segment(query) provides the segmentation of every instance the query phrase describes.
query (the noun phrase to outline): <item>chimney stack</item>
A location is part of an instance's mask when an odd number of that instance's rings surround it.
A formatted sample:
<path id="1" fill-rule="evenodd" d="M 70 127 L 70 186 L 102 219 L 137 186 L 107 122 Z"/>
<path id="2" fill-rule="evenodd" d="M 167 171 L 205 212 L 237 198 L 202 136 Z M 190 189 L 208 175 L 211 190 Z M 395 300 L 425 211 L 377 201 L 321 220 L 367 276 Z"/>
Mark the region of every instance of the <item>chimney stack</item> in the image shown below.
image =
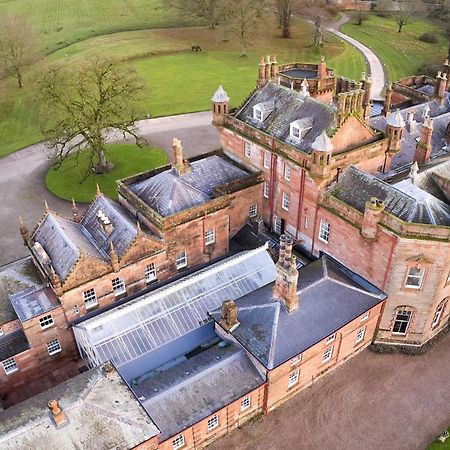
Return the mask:
<path id="1" fill-rule="evenodd" d="M 296 266 L 296 258 L 292 255 L 293 239 L 285 235 L 280 236 L 280 249 L 279 258 L 276 267 L 276 278 L 275 285 L 273 289 L 273 296 L 279 299 L 286 307 L 289 313 L 297 309 L 298 309 L 299 303 L 297 291 L 298 277 L 298 272 Z"/>
<path id="2" fill-rule="evenodd" d="M 271 80 L 273 81 L 277 80 L 278 76 L 279 68 L 276 54 L 273 54 L 271 60 Z"/>
<path id="3" fill-rule="evenodd" d="M 74 222 L 79 223 L 81 219 L 80 217 L 78 208 L 75 202 L 74 198 L 72 198 L 72 215 Z"/>
<path id="4" fill-rule="evenodd" d="M 390 114 L 392 98 L 393 89 L 392 88 L 392 83 L 389 83 L 386 90 L 384 105 L 383 110 L 383 114 L 386 118 Z"/>
<path id="5" fill-rule="evenodd" d="M 370 240 L 377 240 L 378 225 L 381 219 L 385 206 L 383 201 L 376 198 L 377 197 L 373 197 L 368 201 L 366 202 L 363 221 L 361 230 L 361 234 L 365 239 Z"/>
<path id="6" fill-rule="evenodd" d="M 53 419 L 57 428 L 61 428 L 62 427 L 68 423 L 68 419 L 66 417 L 64 412 L 60 407 L 57 400 L 53 399 L 48 402 L 48 407 L 52 413 Z"/>
<path id="7" fill-rule="evenodd" d="M 28 229 L 24 223 L 21 216 L 19 216 L 19 225 L 20 233 L 21 235 L 25 246 L 31 246 L 32 244 Z"/>
<path id="8" fill-rule="evenodd" d="M 272 67 L 271 59 L 270 55 L 267 55 L 265 59 L 265 77 L 266 83 L 270 81 L 271 79 Z"/>
<path id="9" fill-rule="evenodd" d="M 436 78 L 435 93 L 435 97 L 438 102 L 441 106 L 444 105 L 445 101 L 445 93 L 447 89 L 447 74 L 439 71 L 437 76 Z"/>
<path id="10" fill-rule="evenodd" d="M 179 176 L 192 172 L 188 161 L 183 159 L 183 148 L 179 139 L 173 137 L 173 167 L 177 172 Z"/>
<path id="11" fill-rule="evenodd" d="M 406 125 L 406 129 L 411 133 L 415 133 L 417 130 L 417 123 L 415 119 L 415 112 L 413 111 L 411 111 L 407 113 Z"/>
<path id="12" fill-rule="evenodd" d="M 431 118 L 427 117 L 424 122 L 422 128 L 420 140 L 417 144 L 414 157 L 414 162 L 417 162 L 419 166 L 427 163 L 431 155 L 432 147 L 431 143 L 433 130 L 433 121 Z"/>
<path id="13" fill-rule="evenodd" d="M 258 88 L 262 88 L 266 83 L 266 64 L 264 56 L 261 56 L 259 64 L 259 68 L 257 86 Z"/>
<path id="14" fill-rule="evenodd" d="M 321 56 L 321 60 L 318 66 L 318 78 L 321 79 L 326 78 L 327 76 L 327 67 L 324 56 Z"/>
<path id="15" fill-rule="evenodd" d="M 232 332 L 238 327 L 239 323 L 237 318 L 238 312 L 238 308 L 234 300 L 227 300 L 222 303 L 221 312 L 221 316 L 220 325 L 228 332 Z"/>

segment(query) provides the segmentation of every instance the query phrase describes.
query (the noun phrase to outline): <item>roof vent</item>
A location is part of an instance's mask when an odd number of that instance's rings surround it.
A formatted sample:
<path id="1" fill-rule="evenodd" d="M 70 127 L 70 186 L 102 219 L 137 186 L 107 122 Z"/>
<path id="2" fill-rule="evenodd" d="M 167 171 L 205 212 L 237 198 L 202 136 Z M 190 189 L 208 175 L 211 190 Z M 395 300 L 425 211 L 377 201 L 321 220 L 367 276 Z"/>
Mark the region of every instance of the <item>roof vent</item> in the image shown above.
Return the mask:
<path id="1" fill-rule="evenodd" d="M 110 220 L 106 214 L 100 209 L 99 209 L 96 215 L 98 220 L 101 225 L 103 230 L 108 237 L 111 234 L 113 230 L 113 226 Z"/>

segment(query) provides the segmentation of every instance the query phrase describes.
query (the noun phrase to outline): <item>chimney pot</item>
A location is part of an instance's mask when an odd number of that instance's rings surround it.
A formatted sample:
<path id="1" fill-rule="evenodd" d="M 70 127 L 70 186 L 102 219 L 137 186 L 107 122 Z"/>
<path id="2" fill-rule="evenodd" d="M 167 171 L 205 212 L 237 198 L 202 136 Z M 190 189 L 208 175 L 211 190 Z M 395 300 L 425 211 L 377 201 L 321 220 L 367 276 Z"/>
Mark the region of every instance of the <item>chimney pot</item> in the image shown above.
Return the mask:
<path id="1" fill-rule="evenodd" d="M 57 400 L 53 399 L 48 402 L 48 407 L 52 413 L 53 419 L 57 428 L 59 428 L 67 424 L 68 423 L 68 419 L 66 417 L 64 412 L 60 407 Z"/>
<path id="2" fill-rule="evenodd" d="M 227 332 L 231 332 L 236 329 L 239 324 L 237 316 L 238 316 L 238 308 L 234 300 L 227 300 L 222 303 L 221 312 L 221 317 L 220 324 Z"/>

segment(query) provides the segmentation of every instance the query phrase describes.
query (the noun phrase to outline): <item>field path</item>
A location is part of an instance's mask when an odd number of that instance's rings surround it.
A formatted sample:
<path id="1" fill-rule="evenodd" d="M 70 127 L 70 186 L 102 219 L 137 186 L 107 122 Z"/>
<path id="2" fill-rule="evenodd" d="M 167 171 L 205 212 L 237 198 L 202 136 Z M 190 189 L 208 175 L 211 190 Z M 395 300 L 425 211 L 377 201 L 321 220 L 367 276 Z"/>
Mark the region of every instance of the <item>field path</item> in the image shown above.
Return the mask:
<path id="1" fill-rule="evenodd" d="M 45 188 L 45 176 L 50 165 L 50 161 L 47 156 L 45 143 L 38 143 L 25 148 L 0 159 L 0 208 L 2 212 L 0 216 L 0 266 L 27 255 L 27 249 L 22 245 L 18 225 L 18 218 L 20 214 L 31 232 L 44 212 L 44 200 L 48 201 L 50 208 L 69 217 L 71 213 L 71 204 L 54 196 Z M 138 126 L 142 136 L 148 139 L 151 144 L 165 149 L 171 161 L 171 146 L 173 136 L 181 139 L 184 146 L 186 157 L 191 157 L 220 147 L 217 130 L 211 124 L 211 112 L 201 112 L 139 121 Z M 118 135 L 111 134 L 110 138 L 111 142 L 122 140 Z"/>
<path id="2" fill-rule="evenodd" d="M 362 53 L 368 65 L 368 72 L 372 78 L 371 100 L 381 100 L 385 97 L 381 95 L 385 85 L 386 85 L 387 79 L 383 63 L 377 55 L 369 48 L 358 41 L 339 31 L 340 27 L 349 21 L 350 17 L 345 14 L 341 14 L 341 17 L 338 21 L 331 24 L 327 27 L 327 31 L 331 32 L 349 43 Z"/>

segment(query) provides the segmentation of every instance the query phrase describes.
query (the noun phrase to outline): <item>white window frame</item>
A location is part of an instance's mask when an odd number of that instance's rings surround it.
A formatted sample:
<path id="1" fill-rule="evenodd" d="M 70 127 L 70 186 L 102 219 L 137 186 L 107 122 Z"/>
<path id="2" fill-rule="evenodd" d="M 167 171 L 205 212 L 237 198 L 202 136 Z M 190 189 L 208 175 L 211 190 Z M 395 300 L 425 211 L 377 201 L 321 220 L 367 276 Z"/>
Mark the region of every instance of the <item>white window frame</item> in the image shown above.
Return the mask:
<path id="1" fill-rule="evenodd" d="M 258 205 L 256 204 L 252 205 L 251 205 L 249 209 L 249 216 L 250 218 L 254 218 L 257 217 Z"/>
<path id="2" fill-rule="evenodd" d="M 48 353 L 51 356 L 59 353 L 63 350 L 62 349 L 59 339 L 54 339 L 46 344 Z"/>
<path id="3" fill-rule="evenodd" d="M 91 288 L 83 292 L 83 297 L 85 306 L 87 309 L 92 308 L 98 305 L 98 299 L 96 293 L 95 288 Z"/>
<path id="4" fill-rule="evenodd" d="M 269 198 L 270 190 L 270 186 L 268 181 L 264 181 L 263 190 L 263 194 L 264 198 Z"/>
<path id="5" fill-rule="evenodd" d="M 334 346 L 331 346 L 324 350 L 323 355 L 322 364 L 329 362 L 332 358 L 333 354 Z"/>
<path id="6" fill-rule="evenodd" d="M 326 344 L 328 344 L 334 342 L 336 338 L 336 333 L 333 333 L 333 334 L 327 337 L 326 340 Z"/>
<path id="7" fill-rule="evenodd" d="M 145 281 L 148 283 L 157 280 L 157 271 L 156 264 L 153 262 L 150 263 L 146 265 L 144 274 L 145 276 Z"/>
<path id="8" fill-rule="evenodd" d="M 422 286 L 425 273 L 425 268 L 409 267 L 405 282 L 405 287 L 412 289 L 421 289 Z M 418 280 L 419 284 L 418 285 L 414 284 L 410 284 L 412 280 Z M 412 271 L 419 271 L 419 274 L 411 274 Z"/>
<path id="9" fill-rule="evenodd" d="M 288 389 L 298 384 L 299 380 L 300 373 L 300 369 L 297 369 L 295 370 L 289 374 Z"/>
<path id="10" fill-rule="evenodd" d="M 290 131 L 290 136 L 294 139 L 299 141 L 301 138 L 301 131 L 299 127 L 292 125 L 291 124 Z"/>
<path id="11" fill-rule="evenodd" d="M 263 121 L 263 113 L 259 108 L 255 107 L 253 109 L 253 118 L 261 122 Z"/>
<path id="12" fill-rule="evenodd" d="M 172 440 L 172 444 L 173 450 L 177 450 L 185 446 L 185 442 L 184 435 L 181 434 Z"/>
<path id="13" fill-rule="evenodd" d="M 282 220 L 280 217 L 276 216 L 274 216 L 273 219 L 273 230 L 276 234 L 281 235 L 282 229 Z"/>
<path id="14" fill-rule="evenodd" d="M 362 327 L 364 328 L 360 328 L 357 333 L 355 339 L 355 344 L 358 344 L 364 340 L 365 335 L 366 327 Z"/>
<path id="15" fill-rule="evenodd" d="M 291 179 L 291 168 L 289 164 L 285 163 L 284 166 L 284 179 L 288 181 L 292 180 Z"/>
<path id="16" fill-rule="evenodd" d="M 183 251 L 177 254 L 176 257 L 176 266 L 177 270 L 187 267 L 188 263 L 188 260 L 187 253 L 184 249 Z"/>
<path id="17" fill-rule="evenodd" d="M 369 319 L 370 313 L 370 311 L 368 311 L 361 317 L 360 321 L 361 323 Z"/>
<path id="18" fill-rule="evenodd" d="M 408 331 L 411 321 L 413 313 L 411 310 L 407 309 L 402 309 L 400 308 L 396 310 L 396 311 L 392 329 L 392 334 L 394 335 L 398 335 L 403 336 L 407 335 Z M 406 323 L 405 331 L 393 331 L 396 327 L 397 322 L 402 323 Z M 398 319 L 399 314 L 400 315 L 408 316 L 408 320 L 400 319 Z"/>
<path id="19" fill-rule="evenodd" d="M 446 302 L 444 299 L 437 307 L 435 312 L 431 326 L 432 330 L 433 329 L 439 325 L 444 311 L 446 306 Z"/>
<path id="20" fill-rule="evenodd" d="M 0 327 L 0 336 L 3 336 L 4 334 L 4 329 L 3 331 L 2 327 Z"/>
<path id="21" fill-rule="evenodd" d="M 320 220 L 319 234 L 319 238 L 322 242 L 327 243 L 329 242 L 330 230 L 330 223 L 323 219 Z"/>
<path id="22" fill-rule="evenodd" d="M 291 367 L 294 366 L 298 365 L 302 360 L 302 354 L 300 354 L 292 358 L 291 363 Z"/>
<path id="23" fill-rule="evenodd" d="M 245 140 L 244 147 L 244 153 L 245 157 L 250 158 L 251 158 L 251 156 L 252 144 L 250 142 L 246 141 Z"/>
<path id="24" fill-rule="evenodd" d="M 10 357 L 2 361 L 3 368 L 5 372 L 6 375 L 9 375 L 18 371 L 19 369 L 16 361 L 14 357 Z"/>
<path id="25" fill-rule="evenodd" d="M 251 406 L 251 396 L 249 395 L 245 397 L 241 400 L 240 406 L 240 410 L 241 412 L 246 410 L 250 408 Z"/>
<path id="26" fill-rule="evenodd" d="M 289 211 L 290 199 L 290 194 L 283 191 L 282 194 L 282 209 L 286 211 Z"/>
<path id="27" fill-rule="evenodd" d="M 41 330 L 44 330 L 53 326 L 54 324 L 54 320 L 51 315 L 47 315 L 42 317 L 39 319 L 39 322 Z"/>
<path id="28" fill-rule="evenodd" d="M 264 168 L 269 169 L 270 167 L 271 158 L 271 154 L 268 152 L 264 151 L 263 164 Z"/>
<path id="29" fill-rule="evenodd" d="M 205 230 L 204 239 L 205 245 L 210 245 L 215 243 L 215 229 L 210 229 L 206 231 Z"/>
<path id="30" fill-rule="evenodd" d="M 111 280 L 112 286 L 113 291 L 115 296 L 118 296 L 123 294 L 127 292 L 126 286 L 123 278 L 119 277 L 118 277 Z"/>
<path id="31" fill-rule="evenodd" d="M 208 419 L 207 423 L 207 427 L 208 431 L 210 431 L 218 427 L 219 425 L 219 418 L 217 414 L 215 414 Z"/>

